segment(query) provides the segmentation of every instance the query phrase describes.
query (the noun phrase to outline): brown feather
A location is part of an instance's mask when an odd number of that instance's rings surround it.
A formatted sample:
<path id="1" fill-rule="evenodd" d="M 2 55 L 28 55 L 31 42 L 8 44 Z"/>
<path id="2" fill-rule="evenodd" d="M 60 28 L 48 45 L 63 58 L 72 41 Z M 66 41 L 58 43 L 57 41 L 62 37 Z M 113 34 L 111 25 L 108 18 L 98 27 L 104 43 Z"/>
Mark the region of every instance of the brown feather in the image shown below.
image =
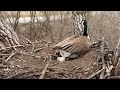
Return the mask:
<path id="1" fill-rule="evenodd" d="M 78 35 L 74 35 L 72 36 L 67 38 L 61 42 L 60 41 L 57 45 L 56 44 L 54 48 L 59 47 L 60 48 L 61 47 L 65 47 L 72 43 L 71 41 L 75 40 L 73 39 L 80 37 Z"/>
<path id="2" fill-rule="evenodd" d="M 90 44 L 92 44 L 86 36 L 80 36 L 74 35 L 72 36 L 67 38 L 61 42 L 60 42 L 53 48 L 56 49 L 63 50 L 67 52 L 75 53 L 79 53 L 88 51 L 90 46 L 92 45 Z"/>

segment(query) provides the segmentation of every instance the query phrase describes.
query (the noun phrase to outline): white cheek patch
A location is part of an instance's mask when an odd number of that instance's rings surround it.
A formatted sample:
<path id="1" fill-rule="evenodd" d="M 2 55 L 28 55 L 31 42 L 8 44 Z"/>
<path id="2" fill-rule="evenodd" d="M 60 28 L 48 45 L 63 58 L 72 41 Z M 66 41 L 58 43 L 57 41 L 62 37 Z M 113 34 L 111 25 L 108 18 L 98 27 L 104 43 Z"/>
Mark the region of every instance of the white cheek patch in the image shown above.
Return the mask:
<path id="1" fill-rule="evenodd" d="M 60 55 L 63 57 L 68 57 L 72 54 L 63 50 L 60 50 Z"/>

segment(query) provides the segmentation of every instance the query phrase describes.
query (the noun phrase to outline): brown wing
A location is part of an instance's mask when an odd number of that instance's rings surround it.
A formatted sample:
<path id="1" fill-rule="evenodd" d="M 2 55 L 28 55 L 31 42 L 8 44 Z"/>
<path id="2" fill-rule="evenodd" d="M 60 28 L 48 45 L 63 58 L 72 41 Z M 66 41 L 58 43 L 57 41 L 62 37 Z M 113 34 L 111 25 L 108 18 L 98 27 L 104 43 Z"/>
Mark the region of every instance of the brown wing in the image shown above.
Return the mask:
<path id="1" fill-rule="evenodd" d="M 68 43 L 59 49 L 65 50 L 66 52 L 77 53 L 82 53 L 88 51 L 90 46 L 91 46 L 91 42 L 89 40 L 86 36 L 81 36 L 72 40 Z"/>
<path id="2" fill-rule="evenodd" d="M 80 53 L 85 52 L 89 50 L 90 44 L 88 42 L 80 40 L 82 41 L 80 42 L 74 42 L 73 44 L 73 48 L 70 49 L 69 52 L 74 53 Z"/>
<path id="3" fill-rule="evenodd" d="M 72 41 L 76 38 L 80 36 L 74 35 L 72 36 L 67 38 L 61 42 L 60 42 L 56 45 L 54 45 L 56 46 L 52 48 L 55 49 L 59 49 L 64 48 L 64 49 L 69 47 L 69 45 L 70 47 L 72 42 L 70 41 Z"/>
<path id="4" fill-rule="evenodd" d="M 85 37 L 85 36 L 81 36 L 78 38 L 74 39 L 72 43 L 71 42 L 71 46 L 66 49 L 64 49 L 65 51 L 73 53 L 79 53 L 88 51 L 91 44 L 91 43 L 88 38 Z"/>
<path id="5" fill-rule="evenodd" d="M 91 43 L 89 40 L 86 36 L 81 36 L 73 39 L 75 39 L 69 40 L 69 42 L 65 41 L 63 41 L 68 43 L 65 43 L 65 44 L 63 43 L 62 44 L 61 43 L 59 44 L 59 49 L 65 50 L 66 52 L 71 52 L 71 53 L 81 53 L 81 52 L 85 52 L 89 50 L 89 46 L 91 45 Z M 60 45 L 61 44 L 61 45 Z M 64 44 L 64 45 L 63 45 Z"/>

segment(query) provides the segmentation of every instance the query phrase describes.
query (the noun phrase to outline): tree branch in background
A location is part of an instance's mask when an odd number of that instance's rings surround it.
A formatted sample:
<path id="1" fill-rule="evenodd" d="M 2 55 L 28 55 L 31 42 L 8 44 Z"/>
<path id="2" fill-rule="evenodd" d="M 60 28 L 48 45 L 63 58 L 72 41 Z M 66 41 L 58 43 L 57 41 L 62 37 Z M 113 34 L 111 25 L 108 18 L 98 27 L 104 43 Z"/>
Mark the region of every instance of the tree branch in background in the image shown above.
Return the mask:
<path id="1" fill-rule="evenodd" d="M 14 31 L 16 31 L 16 28 L 19 34 L 19 31 L 17 27 L 18 27 L 19 20 L 20 16 L 20 11 L 17 11 L 17 14 L 14 25 Z"/>
<path id="2" fill-rule="evenodd" d="M 48 14 L 48 13 L 49 12 L 45 11 L 44 12 L 46 19 L 48 28 L 48 32 L 49 31 L 52 42 L 54 42 L 53 34 L 51 28 L 49 19 Z"/>

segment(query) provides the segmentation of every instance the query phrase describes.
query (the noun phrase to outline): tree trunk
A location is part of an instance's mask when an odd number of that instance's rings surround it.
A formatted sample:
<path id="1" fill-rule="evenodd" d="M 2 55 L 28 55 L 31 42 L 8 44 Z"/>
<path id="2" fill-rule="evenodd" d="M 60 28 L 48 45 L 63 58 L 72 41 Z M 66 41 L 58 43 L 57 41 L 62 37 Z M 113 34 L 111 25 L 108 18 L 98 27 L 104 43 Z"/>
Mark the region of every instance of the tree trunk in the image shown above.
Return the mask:
<path id="1" fill-rule="evenodd" d="M 19 40 L 17 35 L 13 28 L 9 25 L 11 24 L 8 24 L 5 20 L 5 18 L 3 14 L 2 13 L 1 11 L 0 13 L 0 40 L 1 48 L 5 48 L 4 47 L 18 45 L 19 44 Z M 5 45 L 4 42 L 7 43 L 9 43 Z M 9 44 L 9 45 L 8 46 L 8 44 Z"/>
<path id="2" fill-rule="evenodd" d="M 72 11 L 73 20 L 74 28 L 74 34 L 77 35 L 83 35 L 83 29 L 82 20 L 87 20 L 86 17 L 89 12 L 87 11 Z"/>

